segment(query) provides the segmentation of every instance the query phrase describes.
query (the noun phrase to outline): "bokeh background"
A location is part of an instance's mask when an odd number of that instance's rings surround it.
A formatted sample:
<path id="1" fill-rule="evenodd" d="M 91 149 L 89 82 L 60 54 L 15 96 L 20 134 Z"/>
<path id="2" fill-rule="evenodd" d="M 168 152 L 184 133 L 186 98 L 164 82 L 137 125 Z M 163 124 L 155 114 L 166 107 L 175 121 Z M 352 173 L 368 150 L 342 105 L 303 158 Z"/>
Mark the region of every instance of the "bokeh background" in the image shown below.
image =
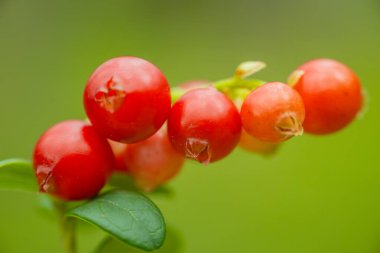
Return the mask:
<path id="1" fill-rule="evenodd" d="M 307 60 L 322 57 L 336 58 L 352 67 L 360 77 L 368 95 L 369 105 L 362 116 L 347 128 L 339 133 L 325 137 L 305 136 L 286 142 L 275 157 L 267 159 L 238 149 L 225 160 L 205 167 L 188 161 L 182 172 L 169 186 L 175 193 L 172 197 L 157 196 L 153 197 L 181 242 L 181 252 L 191 253 L 210 252 L 304 253 L 380 253 L 380 157 L 379 152 L 380 110 L 380 1 L 376 0 L 276 0 L 240 0 L 228 1 L 206 0 L 181 1 L 175 0 L 111 0 L 107 1 L 73 0 L 60 1 L 42 0 L 0 0 L 0 159 L 15 157 L 30 158 L 35 141 L 45 129 L 59 121 L 70 118 L 83 118 L 82 93 L 87 78 L 98 65 L 109 58 L 122 55 L 134 55 L 150 60 L 162 69 L 172 85 L 191 79 L 204 79 L 215 80 L 229 76 L 237 64 L 246 60 L 263 60 L 269 67 L 257 75 L 263 79 L 284 81 L 292 70 Z M 62 253 L 55 221 L 39 209 L 37 196 L 30 194 L 0 191 L 0 252 L 13 253 Z M 80 252 L 89 252 L 105 234 L 90 226 L 80 226 Z"/>

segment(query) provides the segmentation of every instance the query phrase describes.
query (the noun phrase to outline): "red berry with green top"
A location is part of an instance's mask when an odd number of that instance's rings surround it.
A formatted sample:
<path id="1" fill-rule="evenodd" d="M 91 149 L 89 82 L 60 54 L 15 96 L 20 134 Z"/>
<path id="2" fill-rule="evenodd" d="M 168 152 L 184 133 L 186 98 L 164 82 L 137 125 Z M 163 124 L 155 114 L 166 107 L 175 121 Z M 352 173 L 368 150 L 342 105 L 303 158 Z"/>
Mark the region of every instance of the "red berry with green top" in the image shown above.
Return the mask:
<path id="1" fill-rule="evenodd" d="M 356 116 L 362 107 L 363 97 L 361 86 L 359 79 L 353 71 L 343 64 L 334 60 L 326 59 L 316 59 L 308 62 L 296 69 L 303 72 L 303 74 L 296 83 L 294 87 L 299 93 L 303 99 L 305 105 L 306 115 L 304 125 L 305 131 L 312 134 L 327 134 L 335 132 L 347 126 Z"/>
<path id="2" fill-rule="evenodd" d="M 145 60 L 134 57 L 119 57 L 108 60 L 97 68 L 88 80 L 84 93 L 84 104 L 88 118 L 96 129 L 107 138 L 120 142 L 129 143 L 137 142 L 145 139 L 154 134 L 163 124 L 167 118 L 170 110 L 171 101 L 169 85 L 164 75 L 156 66 Z"/>
<path id="3" fill-rule="evenodd" d="M 239 141 L 241 130 L 241 122 L 238 111 L 232 101 L 213 87 L 192 90 L 183 95 L 173 106 L 168 121 L 168 131 L 170 140 L 175 149 L 188 158 L 192 159 L 205 164 L 219 160 L 231 153 Z"/>
<path id="4" fill-rule="evenodd" d="M 262 85 L 251 92 L 245 99 L 241 108 L 241 117 L 244 130 L 249 134 L 262 141 L 276 143 L 284 141 L 294 136 L 302 134 L 303 130 L 302 125 L 305 115 L 304 105 L 301 97 L 296 90 L 283 83 L 277 82 L 273 82 Z"/>
<path id="5" fill-rule="evenodd" d="M 138 187 L 146 191 L 150 191 L 167 182 L 175 176 L 182 168 L 184 161 L 184 157 L 173 148 L 168 137 L 166 125 L 164 125 L 161 129 L 152 136 L 145 140 L 137 143 L 127 145 L 125 156 L 126 165 L 128 168 L 128 173 L 131 175 Z"/>
<path id="6" fill-rule="evenodd" d="M 82 121 L 76 120 L 68 120 L 55 125 L 46 131 L 41 137 L 35 146 L 34 155 L 34 164 L 35 174 L 39 185 L 40 191 L 48 193 L 65 200 L 81 200 L 93 197 L 100 191 L 105 184 L 110 173 L 114 165 L 114 157 L 111 149 L 106 139 L 102 136 L 98 134 L 92 126 Z"/>

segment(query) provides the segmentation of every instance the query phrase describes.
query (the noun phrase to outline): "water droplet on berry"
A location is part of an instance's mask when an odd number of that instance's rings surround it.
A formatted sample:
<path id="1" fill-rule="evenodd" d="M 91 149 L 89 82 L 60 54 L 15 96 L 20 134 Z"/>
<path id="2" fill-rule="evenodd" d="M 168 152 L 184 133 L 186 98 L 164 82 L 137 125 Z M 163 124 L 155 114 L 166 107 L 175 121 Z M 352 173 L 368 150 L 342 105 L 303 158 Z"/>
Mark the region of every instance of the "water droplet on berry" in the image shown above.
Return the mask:
<path id="1" fill-rule="evenodd" d="M 123 103 L 126 95 L 126 93 L 121 85 L 118 85 L 112 78 L 106 83 L 105 87 L 101 87 L 95 95 L 95 101 L 97 102 L 104 108 L 108 111 L 112 113 L 113 113 L 118 110 Z"/>
<path id="2" fill-rule="evenodd" d="M 211 159 L 211 153 L 210 146 L 208 142 L 209 141 L 199 139 L 197 138 L 189 138 L 186 140 L 185 149 L 185 153 L 186 157 L 197 161 L 207 166 Z"/>
<path id="3" fill-rule="evenodd" d="M 295 113 L 290 112 L 286 112 L 280 116 L 278 121 L 275 127 L 276 130 L 284 136 L 284 139 L 288 139 L 294 136 L 299 136 L 303 134 L 303 127 L 301 123 L 296 116 Z"/>

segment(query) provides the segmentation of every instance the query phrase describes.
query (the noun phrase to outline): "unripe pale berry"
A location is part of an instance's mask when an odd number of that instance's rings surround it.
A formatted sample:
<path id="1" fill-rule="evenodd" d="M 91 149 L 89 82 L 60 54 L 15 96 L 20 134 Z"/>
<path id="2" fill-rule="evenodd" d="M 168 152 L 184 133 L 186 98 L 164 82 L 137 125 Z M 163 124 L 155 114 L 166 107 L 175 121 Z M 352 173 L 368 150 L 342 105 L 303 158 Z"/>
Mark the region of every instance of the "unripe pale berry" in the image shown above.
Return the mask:
<path id="1" fill-rule="evenodd" d="M 84 93 L 84 104 L 88 118 L 96 129 L 106 137 L 115 141 L 127 143 L 134 143 L 145 139 L 154 134 L 163 124 L 169 115 L 171 100 L 169 86 L 165 77 L 157 67 L 145 60 L 134 57 L 119 57 L 108 60 L 97 68 L 88 80 Z"/>
<path id="2" fill-rule="evenodd" d="M 76 120 L 68 120 L 55 125 L 46 131 L 41 137 L 35 146 L 34 155 L 34 167 L 40 191 L 48 193 L 65 200 L 81 200 L 93 197 L 98 193 L 105 184 L 108 177 L 114 165 L 114 158 L 110 147 L 106 139 L 97 133 L 93 127 L 82 121 Z"/>
<path id="3" fill-rule="evenodd" d="M 245 98 L 241 108 L 241 117 L 243 127 L 247 133 L 262 141 L 276 143 L 284 141 L 294 136 L 302 134 L 303 130 L 302 125 L 305 115 L 305 111 L 303 103 L 299 93 L 284 83 L 274 82 L 265 84 L 255 89 Z"/>
<path id="4" fill-rule="evenodd" d="M 239 146 L 243 149 L 252 153 L 260 154 L 266 156 L 273 155 L 276 151 L 278 148 L 280 144 L 267 142 L 262 141 L 250 135 L 243 129 L 241 135 L 241 137 L 239 142 Z"/>
<path id="5" fill-rule="evenodd" d="M 138 187 L 146 191 L 150 191 L 172 179 L 180 170 L 182 168 L 184 161 L 184 157 L 173 148 L 169 140 L 167 132 L 166 125 L 164 125 L 161 129 L 152 136 L 145 140 L 134 144 L 128 144 L 125 153 L 126 166 L 128 167 L 128 173 L 132 176 Z"/>
<path id="6" fill-rule="evenodd" d="M 199 88 L 204 88 L 208 86 L 210 86 L 213 84 L 209 81 L 205 80 L 191 80 L 186 82 L 185 82 L 179 85 L 178 87 L 186 91 L 188 91 Z"/>
<path id="7" fill-rule="evenodd" d="M 353 120 L 362 107 L 363 97 L 359 79 L 353 71 L 343 64 L 334 60 L 326 59 L 318 59 L 305 63 L 296 70 L 303 72 L 303 75 L 299 78 L 294 87 L 299 93 L 304 101 L 306 113 L 304 124 L 304 128 L 306 132 L 314 134 L 326 134 L 335 132 L 345 127 Z"/>

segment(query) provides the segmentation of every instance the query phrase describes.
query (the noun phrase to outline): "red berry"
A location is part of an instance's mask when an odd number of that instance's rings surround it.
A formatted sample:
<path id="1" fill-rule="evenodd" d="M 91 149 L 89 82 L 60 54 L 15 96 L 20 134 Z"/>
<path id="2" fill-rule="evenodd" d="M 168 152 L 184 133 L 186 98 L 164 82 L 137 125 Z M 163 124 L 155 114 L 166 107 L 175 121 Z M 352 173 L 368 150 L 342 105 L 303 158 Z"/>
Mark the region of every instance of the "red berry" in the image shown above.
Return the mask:
<path id="1" fill-rule="evenodd" d="M 277 143 L 288 139 L 296 135 L 302 134 L 302 124 L 304 120 L 305 112 L 303 102 L 297 91 L 285 84 L 277 82 L 272 82 L 259 87 L 251 92 L 244 101 L 241 110 L 241 116 L 243 127 L 247 132 L 249 134 L 262 141 Z"/>
<path id="2" fill-rule="evenodd" d="M 125 155 L 126 149 L 129 144 L 122 143 L 110 140 L 108 140 L 109 143 L 113 152 L 115 159 L 115 166 L 113 170 L 119 172 L 124 173 L 128 173 L 128 169 L 126 165 Z"/>
<path id="3" fill-rule="evenodd" d="M 245 150 L 250 152 L 259 154 L 264 155 L 271 155 L 275 153 L 279 145 L 279 144 L 261 141 L 254 137 L 250 135 L 243 129 L 241 135 L 240 141 L 239 142 L 239 146 Z"/>
<path id="4" fill-rule="evenodd" d="M 188 92 L 184 95 L 173 105 L 168 122 L 168 130 L 170 141 L 177 150 L 185 156 L 205 164 L 219 160 L 228 155 L 235 147 L 239 141 L 241 129 L 241 122 L 238 111 L 232 102 L 224 95 L 216 90 L 214 87 L 196 89 Z"/>
<path id="5" fill-rule="evenodd" d="M 306 113 L 304 127 L 306 132 L 314 134 L 328 134 L 340 130 L 349 124 L 355 117 L 360 110 L 362 105 L 363 99 L 360 82 L 358 78 L 353 71 L 343 64 L 333 60 L 327 59 L 317 59 L 306 63 L 297 69 L 304 72 L 302 76 L 296 83 L 295 88 L 300 94 L 304 101 Z"/>
<path id="6" fill-rule="evenodd" d="M 41 192 L 45 192 L 66 200 L 80 200 L 94 197 L 101 189 L 105 184 L 108 176 L 114 164 L 114 158 L 110 147 L 107 141 L 95 131 L 93 127 L 82 121 L 76 120 L 69 120 L 57 124 L 46 131 L 41 137 L 35 146 L 34 155 L 34 165 L 35 173 Z"/>
<path id="7" fill-rule="evenodd" d="M 173 148 L 168 137 L 166 126 L 164 127 L 146 140 L 133 144 L 128 144 L 125 154 L 125 160 L 127 163 L 128 171 L 133 178 L 137 185 L 139 187 L 147 191 L 150 191 L 165 183 L 175 176 L 180 170 L 184 162 L 184 157 Z"/>
<path id="8" fill-rule="evenodd" d="M 275 153 L 279 145 L 280 144 L 262 141 L 250 135 L 243 129 L 242 129 L 240 138 L 239 143 L 238 145 L 243 149 L 250 152 L 259 154 L 267 156 L 267 155 L 271 155 Z M 234 103 L 238 110 L 239 110 L 240 112 L 243 101 L 241 98 L 234 99 Z"/>
<path id="9" fill-rule="evenodd" d="M 154 134 L 163 124 L 167 118 L 170 110 L 171 99 L 169 86 L 165 77 L 157 67 L 145 60 L 133 57 L 118 57 L 107 61 L 97 68 L 88 81 L 84 93 L 84 103 L 87 115 L 94 127 L 107 138 L 120 142 L 129 143 L 137 142 L 145 139 Z"/>

